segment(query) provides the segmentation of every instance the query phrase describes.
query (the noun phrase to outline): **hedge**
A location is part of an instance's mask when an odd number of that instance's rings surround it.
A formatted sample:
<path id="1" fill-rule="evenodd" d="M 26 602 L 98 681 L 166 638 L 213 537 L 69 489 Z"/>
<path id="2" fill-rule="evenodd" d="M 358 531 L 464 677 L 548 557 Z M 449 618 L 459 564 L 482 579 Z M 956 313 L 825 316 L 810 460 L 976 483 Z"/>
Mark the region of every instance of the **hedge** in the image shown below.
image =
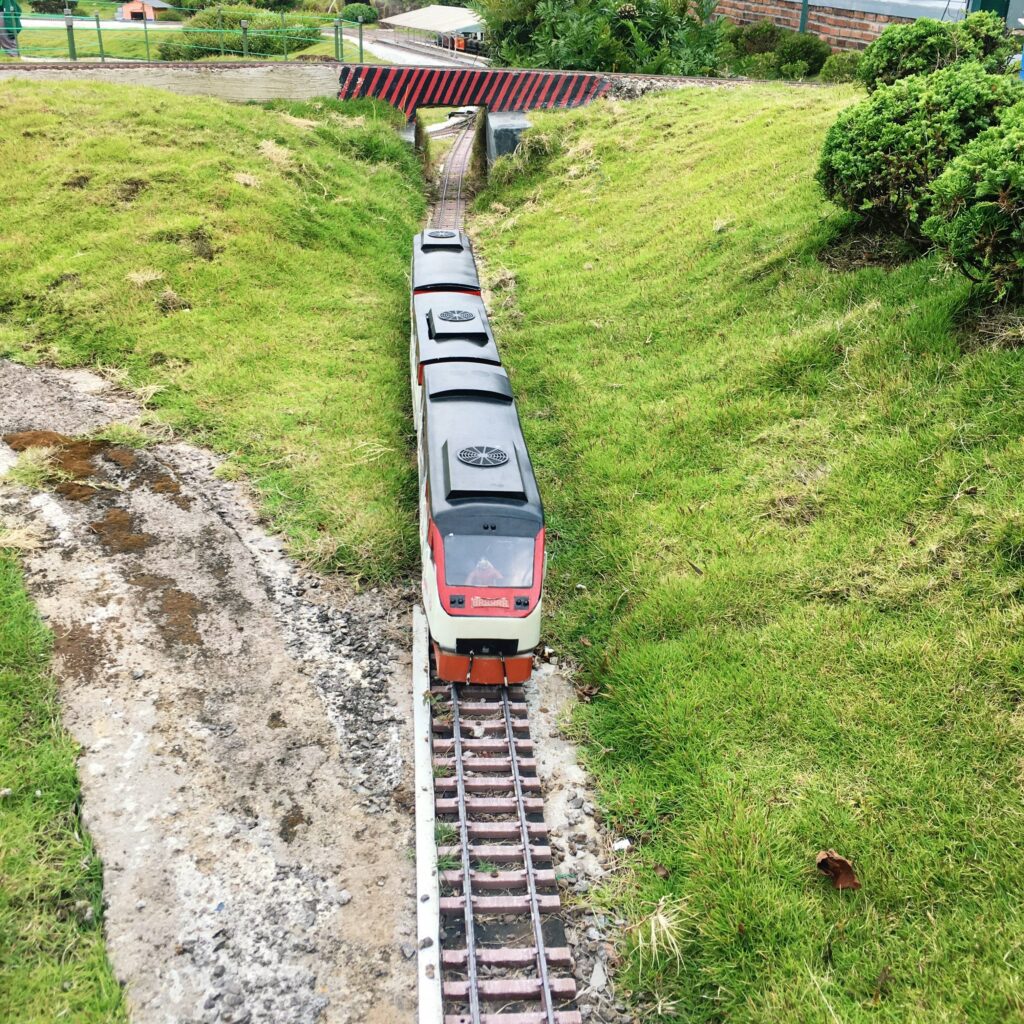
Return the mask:
<path id="1" fill-rule="evenodd" d="M 933 183 L 930 190 L 933 215 L 923 224 L 924 232 L 951 263 L 959 268 L 989 296 L 997 300 L 1024 298 L 1024 104 L 1018 104 L 1005 112 L 1000 122 L 980 135 L 962 151 Z"/>
<path id="2" fill-rule="evenodd" d="M 280 55 L 305 49 L 321 41 L 321 21 L 315 17 L 292 13 L 284 15 L 284 29 L 281 16 L 265 9 L 248 6 L 230 6 L 204 9 L 190 19 L 173 38 L 159 43 L 158 52 L 161 60 L 194 60 L 222 52 L 236 54 L 243 53 L 243 35 L 240 24 L 243 19 L 248 21 L 247 51 L 253 56 Z"/>
<path id="3" fill-rule="evenodd" d="M 864 101 L 842 112 L 826 136 L 817 177 L 827 196 L 838 205 L 858 213 L 875 224 L 912 237 L 920 236 L 919 226 L 929 212 L 929 185 L 965 145 L 996 122 L 1002 111 L 1024 97 L 1021 84 L 1011 77 L 989 75 L 979 63 L 953 65 L 931 75 L 913 76 L 879 88 Z"/>
<path id="4" fill-rule="evenodd" d="M 990 73 L 1000 73 L 1004 70 L 1016 47 L 1003 20 L 992 11 L 978 11 L 958 23 L 942 22 L 924 17 L 912 23 L 889 26 L 864 52 L 859 69 L 860 77 L 870 91 L 913 75 L 930 73 L 960 62 L 977 61 Z"/>

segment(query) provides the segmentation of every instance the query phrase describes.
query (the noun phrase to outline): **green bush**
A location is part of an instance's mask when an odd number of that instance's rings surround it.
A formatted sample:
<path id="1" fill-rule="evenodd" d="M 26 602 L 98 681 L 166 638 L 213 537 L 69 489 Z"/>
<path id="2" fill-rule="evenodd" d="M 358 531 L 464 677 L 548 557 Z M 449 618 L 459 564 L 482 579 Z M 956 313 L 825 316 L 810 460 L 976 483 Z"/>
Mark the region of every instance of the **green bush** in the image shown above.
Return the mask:
<path id="1" fill-rule="evenodd" d="M 742 27 L 738 39 L 738 49 L 741 54 L 750 55 L 764 53 L 770 53 L 775 51 L 786 30 L 773 22 L 767 20 L 763 20 Z"/>
<path id="2" fill-rule="evenodd" d="M 929 208 L 929 186 L 962 147 L 996 122 L 1002 110 L 1024 97 L 1020 83 L 1006 76 L 990 76 L 979 63 L 968 63 L 946 68 L 932 75 L 913 76 L 879 88 L 863 102 L 843 111 L 826 136 L 817 177 L 827 196 L 838 205 L 859 214 L 874 224 L 915 238 Z"/>
<path id="3" fill-rule="evenodd" d="M 66 6 L 74 13 L 78 4 L 78 0 L 70 0 L 66 4 L 64 0 L 30 0 L 30 5 L 31 11 L 41 14 L 62 14 Z"/>
<path id="4" fill-rule="evenodd" d="M 1005 73 L 1017 47 L 1003 19 L 991 11 L 977 11 L 958 23 L 939 22 L 932 19 L 920 19 L 910 24 L 889 26 L 865 51 L 858 73 L 870 91 L 882 84 L 889 84 L 911 75 L 931 72 L 958 62 L 977 61 L 990 73 Z"/>
<path id="5" fill-rule="evenodd" d="M 364 3 L 351 3 L 342 8 L 341 17 L 344 21 L 356 22 L 361 18 L 365 24 L 372 24 L 378 22 L 378 14 L 375 8 L 368 4 Z"/>
<path id="6" fill-rule="evenodd" d="M 745 57 L 734 65 L 734 69 L 737 73 L 753 79 L 771 79 L 777 77 L 778 70 L 776 66 L 776 58 L 774 53 L 758 53 Z"/>
<path id="7" fill-rule="evenodd" d="M 854 81 L 858 79 L 858 69 L 863 55 L 857 51 L 848 51 L 832 53 L 825 62 L 820 71 L 820 80 L 829 83 L 838 83 Z"/>
<path id="8" fill-rule="evenodd" d="M 924 223 L 923 231 L 949 259 L 994 299 L 1024 298 L 1024 105 L 1020 104 L 1006 111 L 1000 123 L 984 132 L 964 148 L 931 186 L 932 216 Z"/>
<path id="9" fill-rule="evenodd" d="M 776 70 L 781 78 L 791 80 L 803 80 L 807 78 L 810 72 L 809 66 L 805 60 L 798 60 L 796 61 L 788 62 L 776 67 Z"/>
<path id="10" fill-rule="evenodd" d="M 813 75 L 818 73 L 831 54 L 831 48 L 828 43 L 814 34 L 803 32 L 785 32 L 775 47 L 776 66 L 784 77 L 804 77 L 808 74 Z M 783 71 L 784 65 L 792 65 L 801 62 L 806 64 L 806 71 L 802 76 L 788 75 Z"/>
<path id="11" fill-rule="evenodd" d="M 963 51 L 970 48 L 990 73 L 1003 73 L 1007 71 L 1009 62 L 1019 50 L 1017 44 L 1011 35 L 1004 19 L 993 11 L 979 11 L 969 15 L 961 22 L 955 25 L 954 30 L 960 40 Z"/>
<path id="12" fill-rule="evenodd" d="M 249 6 L 229 6 L 202 10 L 189 20 L 173 39 L 159 43 L 158 53 L 161 60 L 194 60 L 223 52 L 236 55 L 243 53 L 242 19 L 248 21 L 248 53 L 253 56 L 279 55 L 304 49 L 321 41 L 320 20 L 312 16 L 297 14 L 285 14 L 283 28 L 280 15 L 261 8 Z"/>
<path id="13" fill-rule="evenodd" d="M 864 52 L 859 70 L 860 77 L 870 92 L 882 85 L 890 85 L 899 80 L 913 75 L 930 73 L 955 62 L 960 55 L 961 37 L 953 33 L 951 25 L 932 19 L 922 18 L 908 24 L 890 25 Z M 977 54 L 976 48 L 972 44 L 971 52 Z"/>

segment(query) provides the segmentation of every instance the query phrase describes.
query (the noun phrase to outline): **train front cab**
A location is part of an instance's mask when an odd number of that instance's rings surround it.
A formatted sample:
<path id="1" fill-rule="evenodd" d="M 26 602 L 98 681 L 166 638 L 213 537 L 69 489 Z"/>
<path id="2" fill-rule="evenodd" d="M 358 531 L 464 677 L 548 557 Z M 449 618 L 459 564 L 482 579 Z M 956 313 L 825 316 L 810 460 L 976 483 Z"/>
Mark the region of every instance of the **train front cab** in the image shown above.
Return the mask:
<path id="1" fill-rule="evenodd" d="M 545 567 L 543 511 L 507 377 L 502 368 L 437 364 L 423 367 L 421 455 L 421 542 L 424 601 L 433 641 L 437 675 L 445 681 L 493 684 L 525 682 L 532 672 L 532 654 L 540 639 L 541 597 Z"/>

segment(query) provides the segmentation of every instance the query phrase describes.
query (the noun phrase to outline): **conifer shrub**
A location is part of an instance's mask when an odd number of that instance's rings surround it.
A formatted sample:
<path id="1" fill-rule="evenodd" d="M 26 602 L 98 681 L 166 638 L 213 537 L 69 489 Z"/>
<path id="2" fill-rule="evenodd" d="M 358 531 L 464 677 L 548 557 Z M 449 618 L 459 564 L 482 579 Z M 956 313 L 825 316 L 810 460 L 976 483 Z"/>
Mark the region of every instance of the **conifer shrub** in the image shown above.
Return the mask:
<path id="1" fill-rule="evenodd" d="M 998 124 L 988 129 L 966 146 L 933 183 L 930 190 L 931 215 L 923 225 L 924 233 L 947 258 L 992 298 L 998 300 L 1024 298 L 1024 106 L 1024 102 L 1007 110 Z"/>
<path id="2" fill-rule="evenodd" d="M 930 185 L 964 146 L 998 121 L 1001 112 L 1022 98 L 1022 85 L 1008 76 L 991 76 L 977 62 L 955 65 L 930 75 L 916 75 L 879 88 L 864 101 L 842 112 L 825 137 L 817 178 L 827 195 L 835 204 L 857 213 L 875 225 L 912 237 L 920 236 L 920 226 L 928 215 L 931 198 Z"/>

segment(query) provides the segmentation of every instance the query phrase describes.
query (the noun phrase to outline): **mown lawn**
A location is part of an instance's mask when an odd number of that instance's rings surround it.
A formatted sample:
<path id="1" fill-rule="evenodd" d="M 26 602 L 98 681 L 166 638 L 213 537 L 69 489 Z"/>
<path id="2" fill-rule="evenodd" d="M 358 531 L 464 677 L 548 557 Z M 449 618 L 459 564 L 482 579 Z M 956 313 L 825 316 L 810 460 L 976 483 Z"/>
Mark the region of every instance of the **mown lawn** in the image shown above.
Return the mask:
<path id="1" fill-rule="evenodd" d="M 0 1018 L 21 1024 L 46 1024 L 62 1020 L 107 1024 L 126 1021 L 121 992 L 107 962 L 102 933 L 101 867 L 78 816 L 79 791 L 73 744 L 60 729 L 54 681 L 48 672 L 49 639 L 22 589 L 20 568 L 0 533 L 0 793 L 0 959 Z"/>
<path id="2" fill-rule="evenodd" d="M 407 416 L 407 267 L 410 242 L 424 212 L 423 184 L 416 158 L 394 133 L 394 111 L 374 102 L 277 104 L 271 109 L 113 86 L 3 83 L 0 88 L 8 130 L 0 144 L 0 174 L 19 201 L 8 205 L 0 248 L 0 356 L 122 369 L 134 386 L 150 388 L 159 414 L 185 434 L 231 455 L 259 489 L 271 525 L 289 534 L 295 552 L 319 565 L 369 579 L 387 579 L 410 566 L 415 550 L 415 479 Z"/>
<path id="3" fill-rule="evenodd" d="M 175 37 L 177 30 L 151 26 L 147 36 L 142 30 L 102 30 L 103 54 L 108 59 L 159 60 L 159 43 Z M 66 60 L 70 57 L 66 29 L 61 28 L 26 28 L 17 36 L 22 57 L 55 60 Z M 98 60 L 100 56 L 100 38 L 95 27 L 82 22 L 75 25 L 76 56 L 80 60 Z M 334 56 L 334 39 L 325 37 L 323 41 L 291 54 L 289 59 L 304 58 L 310 56 Z M 353 62 L 358 60 L 358 43 L 344 38 L 344 60 Z M 210 60 L 244 60 L 243 53 L 237 52 L 225 56 L 211 55 Z M 384 63 L 364 49 L 364 63 Z M 250 59 L 264 61 L 281 61 L 284 56 L 256 56 Z"/>
<path id="4" fill-rule="evenodd" d="M 1024 1019 L 1024 811 L 1022 587 L 1024 576 L 1024 352 L 972 332 L 967 286 L 928 257 L 886 269 L 833 270 L 821 259 L 846 223 L 821 198 L 811 178 L 823 133 L 853 91 L 763 87 L 679 93 L 536 119 L 526 176 L 495 182 L 474 224 L 492 282 L 494 322 L 513 380 L 550 522 L 549 638 L 580 661 L 582 680 L 601 689 L 579 717 L 609 822 L 637 845 L 603 896 L 638 920 L 663 899 L 659 938 L 678 941 L 644 960 L 627 934 L 625 982 L 661 1010 L 658 1019 L 694 1022 L 1005 1022 Z M 815 869 L 815 853 L 830 846 L 852 860 L 864 888 L 840 893 Z"/>

